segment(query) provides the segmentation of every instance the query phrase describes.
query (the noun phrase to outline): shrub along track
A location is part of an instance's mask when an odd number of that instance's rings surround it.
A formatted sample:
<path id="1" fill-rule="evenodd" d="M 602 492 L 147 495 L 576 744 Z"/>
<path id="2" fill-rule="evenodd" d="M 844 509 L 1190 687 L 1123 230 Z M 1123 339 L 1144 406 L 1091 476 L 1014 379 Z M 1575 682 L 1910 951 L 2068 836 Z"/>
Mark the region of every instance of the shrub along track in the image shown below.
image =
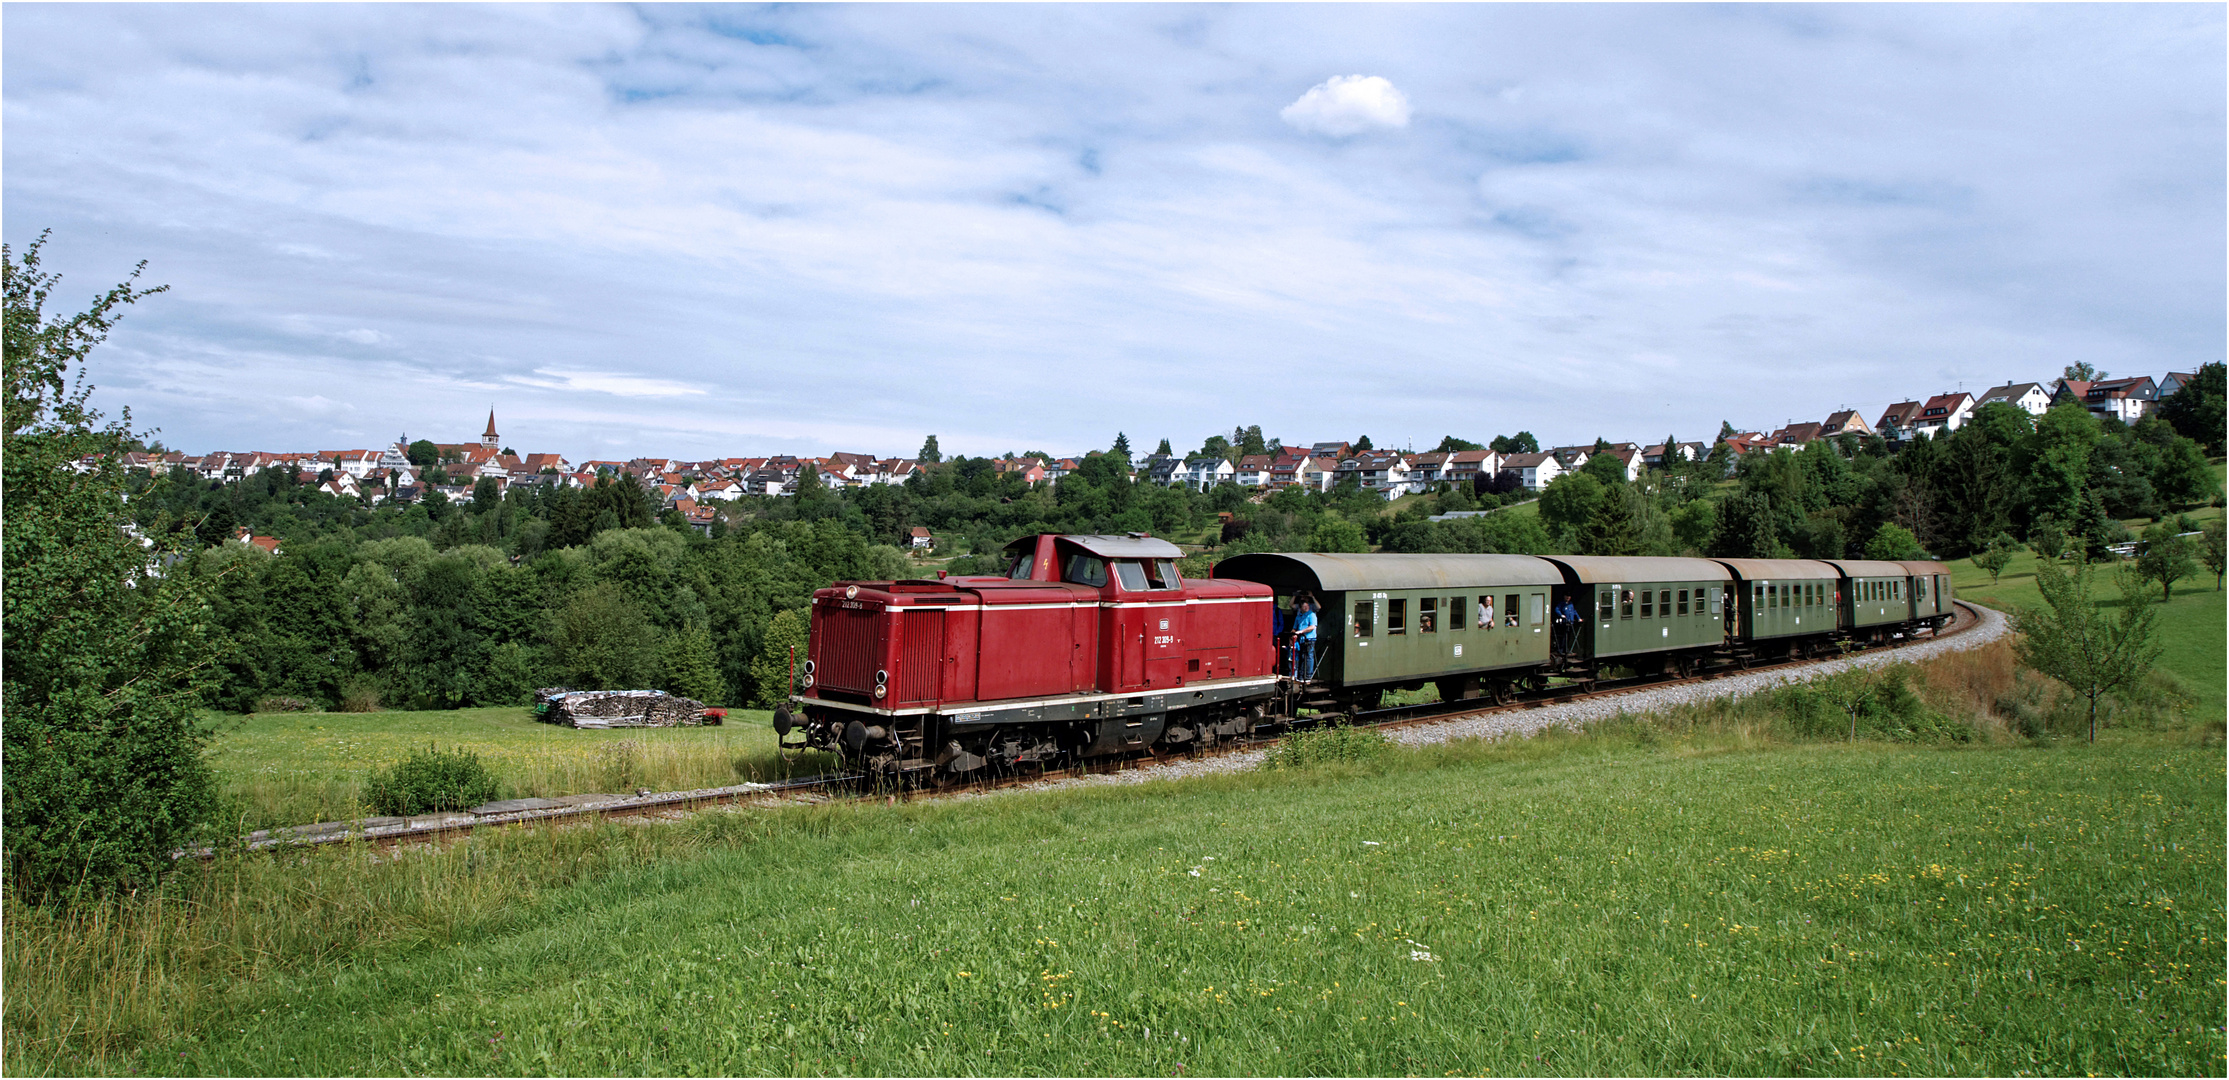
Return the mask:
<path id="1" fill-rule="evenodd" d="M 1131 782 L 1237 769 L 1251 765 L 1280 735 L 1269 733 L 1231 739 L 1213 748 L 1132 755 L 1039 774 L 1006 775 L 953 786 L 890 791 L 859 791 L 862 776 L 851 774 L 814 776 L 781 782 L 625 796 L 578 796 L 563 800 L 528 799 L 490 805 L 485 813 L 450 813 L 326 823 L 252 833 L 242 839 L 248 850 L 276 850 L 346 842 L 368 842 L 388 847 L 453 839 L 481 828 L 633 817 L 676 819 L 707 808 L 741 803 L 768 806 L 822 803 L 842 799 L 978 796 L 1004 790 L 1066 786 L 1079 783 Z M 2003 635 L 2003 616 L 1957 601 L 1957 616 L 1943 632 L 1831 658 L 1721 667 L 1684 678 L 1648 677 L 1550 688 L 1502 705 L 1465 700 L 1378 709 L 1357 714 L 1351 721 L 1392 731 L 1397 742 L 1422 743 L 1465 737 L 1528 734 L 1552 726 L 1575 726 L 1641 705 L 1643 710 L 1663 704 L 1663 694 L 1673 690 L 1686 700 L 1753 692 L 1800 672 L 1805 678 L 1845 665 L 1893 662 L 1902 648 L 1943 642 L 1953 648 L 1974 647 Z M 176 854 L 213 857 L 212 848 Z M 1583 715 L 1567 715 L 1573 705 L 1584 705 Z"/>

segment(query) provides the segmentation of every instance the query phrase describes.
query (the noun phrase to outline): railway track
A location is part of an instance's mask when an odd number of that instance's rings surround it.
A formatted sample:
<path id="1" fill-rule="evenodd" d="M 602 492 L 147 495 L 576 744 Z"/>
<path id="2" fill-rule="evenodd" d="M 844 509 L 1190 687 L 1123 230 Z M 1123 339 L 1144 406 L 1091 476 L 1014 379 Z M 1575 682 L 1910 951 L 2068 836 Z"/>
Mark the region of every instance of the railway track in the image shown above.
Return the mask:
<path id="1" fill-rule="evenodd" d="M 457 813 L 315 825 L 253 833 L 243 839 L 247 850 L 275 851 L 342 843 L 371 843 L 387 848 L 455 839 L 481 829 L 652 816 L 677 817 L 716 806 L 771 800 L 790 803 L 817 803 L 844 799 L 933 797 L 972 794 L 1091 776 L 1135 771 L 1250 752 L 1276 744 L 1285 732 L 1229 738 L 1215 747 L 1125 756 L 1034 774 L 1010 774 L 951 786 L 859 791 L 863 774 L 830 774 L 769 783 L 617 797 L 606 800 L 531 807 L 484 814 Z M 1677 686 L 1702 684 L 1733 677 L 1796 670 L 1842 658 L 1834 656 L 1720 667 L 1682 678 L 1641 677 L 1584 686 L 1554 686 L 1507 703 L 1464 700 L 1382 708 L 1358 713 L 1347 722 L 1392 729 L 1541 709 L 1574 701 L 1600 701 Z M 1971 605 L 1958 600 L 1956 618 L 1943 632 L 1920 638 L 1904 638 L 1850 655 L 1878 655 L 1912 645 L 1952 638 L 1970 631 L 1981 621 Z M 175 852 L 175 857 L 214 857 L 214 849 Z"/>

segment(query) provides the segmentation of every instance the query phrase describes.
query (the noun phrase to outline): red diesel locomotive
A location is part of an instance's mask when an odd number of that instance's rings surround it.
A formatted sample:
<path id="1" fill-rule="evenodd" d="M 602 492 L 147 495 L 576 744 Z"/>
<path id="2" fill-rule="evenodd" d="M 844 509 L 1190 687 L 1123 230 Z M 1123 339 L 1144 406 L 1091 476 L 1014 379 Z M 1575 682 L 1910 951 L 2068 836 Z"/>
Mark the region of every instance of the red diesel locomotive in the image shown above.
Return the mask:
<path id="1" fill-rule="evenodd" d="M 1270 586 L 1242 580 L 1184 580 L 1177 571 L 1178 547 L 1150 536 L 1042 535 L 1019 539 L 1008 547 L 1006 576 L 843 584 L 818 590 L 812 598 L 810 643 L 800 686 L 805 745 L 837 752 L 880 777 L 922 772 L 945 777 L 983 768 L 1121 753 L 1158 744 L 1206 743 L 1251 730 L 1278 687 Z M 786 738 L 795 721 L 782 709 L 775 722 Z"/>

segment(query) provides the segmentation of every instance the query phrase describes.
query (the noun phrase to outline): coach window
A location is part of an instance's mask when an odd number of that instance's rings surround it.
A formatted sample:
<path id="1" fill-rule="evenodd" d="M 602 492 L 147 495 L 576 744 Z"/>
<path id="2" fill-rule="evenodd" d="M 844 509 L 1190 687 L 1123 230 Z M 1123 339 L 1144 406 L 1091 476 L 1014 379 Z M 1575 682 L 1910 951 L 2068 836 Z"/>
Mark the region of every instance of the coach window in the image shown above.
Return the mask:
<path id="1" fill-rule="evenodd" d="M 1452 633 L 1463 631 L 1469 621 L 1466 615 L 1468 610 L 1463 596 L 1448 597 L 1446 610 L 1447 630 Z"/>
<path id="2" fill-rule="evenodd" d="M 1418 621 L 1418 629 L 1420 633 L 1428 634 L 1437 632 L 1437 597 L 1424 597 L 1419 600 Z"/>
<path id="3" fill-rule="evenodd" d="M 1620 599 L 1620 619 L 1630 619 L 1634 617 L 1634 592 L 1630 589 L 1621 590 Z"/>
<path id="4" fill-rule="evenodd" d="M 1114 564 L 1116 575 L 1124 591 L 1145 591 L 1147 587 L 1145 569 L 1137 560 L 1117 560 Z"/>
<path id="5" fill-rule="evenodd" d="M 1546 605 L 1546 594 L 1531 594 L 1528 610 L 1528 621 L 1531 625 L 1538 626 L 1543 622 Z"/>
<path id="6" fill-rule="evenodd" d="M 1606 621 L 1614 617 L 1614 594 L 1612 590 L 1605 589 L 1599 592 L 1598 603 L 1600 619 Z"/>
<path id="7" fill-rule="evenodd" d="M 1640 605 L 1639 618 L 1648 619 L 1654 617 L 1654 590 L 1641 590 L 1640 595 Z"/>
<path id="8" fill-rule="evenodd" d="M 1354 606 L 1352 628 L 1354 637 L 1366 639 L 1373 636 L 1373 628 L 1374 605 L 1372 601 L 1365 600 L 1357 602 Z"/>
<path id="9" fill-rule="evenodd" d="M 1754 595 L 1752 609 L 1753 613 L 1766 609 L 1766 586 L 1760 583 L 1754 585 Z"/>
<path id="10" fill-rule="evenodd" d="M 1104 587 L 1107 582 L 1105 563 L 1100 559 L 1089 555 L 1077 554 L 1069 557 L 1062 581 L 1094 587 Z"/>
<path id="11" fill-rule="evenodd" d="M 1658 594 L 1658 605 L 1660 616 L 1666 618 L 1672 617 L 1673 611 L 1673 593 L 1669 590 L 1661 590 Z"/>
<path id="12" fill-rule="evenodd" d="M 1391 599 L 1388 603 L 1387 631 L 1389 635 L 1406 635 L 1406 599 Z"/>
<path id="13" fill-rule="evenodd" d="M 1711 614 L 1716 615 L 1721 612 L 1721 606 L 1727 594 L 1723 594 L 1719 588 L 1713 587 L 1710 591 Z"/>
<path id="14" fill-rule="evenodd" d="M 1501 613 L 1503 627 L 1517 627 L 1519 623 L 1519 613 L 1520 594 L 1506 594 Z M 1535 612 L 1535 621 L 1537 621 L 1537 612 Z"/>
<path id="15" fill-rule="evenodd" d="M 1679 589 L 1677 595 L 1677 606 L 1676 613 L 1680 616 L 1685 616 L 1689 614 L 1689 589 Z"/>

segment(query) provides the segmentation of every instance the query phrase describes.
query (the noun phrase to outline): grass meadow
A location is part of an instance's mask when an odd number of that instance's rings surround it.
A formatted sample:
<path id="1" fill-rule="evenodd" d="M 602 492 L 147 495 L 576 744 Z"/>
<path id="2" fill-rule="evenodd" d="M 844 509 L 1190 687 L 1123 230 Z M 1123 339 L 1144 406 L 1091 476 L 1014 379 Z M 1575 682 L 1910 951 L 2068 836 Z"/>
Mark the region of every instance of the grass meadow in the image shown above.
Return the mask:
<path id="1" fill-rule="evenodd" d="M 1752 708 L 1626 719 L 1589 733 L 1392 752 L 1372 763 L 964 800 L 707 813 L 684 822 L 497 831 L 439 849 L 329 849 L 195 866 L 167 892 L 62 918 L 12 907 L 5 922 L 8 1073 L 1225 1074 L 2117 1073 L 2218 1075 L 2223 1071 L 2224 763 L 2219 746 L 2113 730 L 2097 746 L 1983 741 L 1957 748 L 1787 742 Z"/>
<path id="2" fill-rule="evenodd" d="M 418 712 L 320 713 L 262 713 L 220 719 L 221 733 L 207 755 L 232 805 L 231 814 L 247 829 L 359 817 L 365 775 L 431 746 L 474 751 L 507 783 L 512 797 L 703 788 L 822 772 L 826 764 L 818 754 L 782 756 L 766 710 L 732 710 L 723 726 L 604 730 L 574 729 L 536 722 L 530 709 L 521 707 Z"/>

